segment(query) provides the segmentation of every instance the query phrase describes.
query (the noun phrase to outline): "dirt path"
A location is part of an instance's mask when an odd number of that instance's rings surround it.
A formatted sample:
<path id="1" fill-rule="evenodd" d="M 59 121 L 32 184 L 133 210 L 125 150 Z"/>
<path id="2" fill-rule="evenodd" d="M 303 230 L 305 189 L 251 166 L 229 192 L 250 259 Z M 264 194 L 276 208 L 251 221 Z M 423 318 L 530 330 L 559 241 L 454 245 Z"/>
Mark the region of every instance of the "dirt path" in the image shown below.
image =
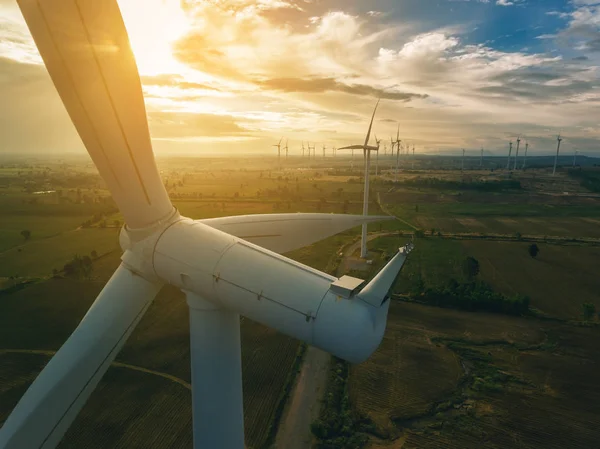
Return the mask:
<path id="1" fill-rule="evenodd" d="M 292 393 L 286 405 L 276 439 L 275 448 L 296 449 L 308 449 L 312 447 L 313 439 L 310 427 L 311 423 L 318 418 L 322 398 L 325 390 L 330 363 L 331 355 L 317 348 L 309 346 L 306 351 L 301 370 L 297 377 Z M 339 277 L 347 271 L 347 260 L 360 246 L 360 239 L 343 248 L 343 257 L 335 273 Z M 398 233 L 382 232 L 368 235 L 368 242 L 380 236 Z"/>
<path id="2" fill-rule="evenodd" d="M 307 449 L 311 447 L 313 438 L 310 428 L 311 423 L 318 418 L 320 407 L 320 402 L 325 390 L 331 355 L 315 347 L 309 346 L 306 351 L 303 363 L 291 396 L 286 405 L 281 423 L 276 437 L 275 448 L 296 449 Z"/>
<path id="3" fill-rule="evenodd" d="M 123 368 L 158 376 L 179 384 L 191 391 L 191 384 L 175 376 L 162 372 L 152 370 L 141 367 L 120 362 L 112 362 L 111 366 Z M 56 351 L 46 350 L 37 350 L 15 349 L 0 349 L 0 354 L 7 353 L 33 354 L 40 355 L 45 355 L 51 357 L 55 355 Z"/>

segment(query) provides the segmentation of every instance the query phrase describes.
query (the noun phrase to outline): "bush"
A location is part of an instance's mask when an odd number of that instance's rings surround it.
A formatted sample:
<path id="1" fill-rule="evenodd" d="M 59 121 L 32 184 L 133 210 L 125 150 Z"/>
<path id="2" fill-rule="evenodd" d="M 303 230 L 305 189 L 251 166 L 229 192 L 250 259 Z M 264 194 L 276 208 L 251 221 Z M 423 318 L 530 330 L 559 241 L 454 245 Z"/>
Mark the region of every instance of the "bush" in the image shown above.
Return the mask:
<path id="1" fill-rule="evenodd" d="M 524 315 L 529 313 L 530 298 L 526 296 L 520 295 L 508 296 L 495 292 L 491 286 L 483 282 L 476 282 L 460 283 L 455 279 L 451 279 L 446 286 L 426 289 L 420 299 L 424 303 L 436 306 L 452 308 L 471 311 L 484 311 L 514 315 Z"/>
<path id="2" fill-rule="evenodd" d="M 539 247 L 536 245 L 538 244 L 532 243 L 528 248 L 529 255 L 533 258 L 536 258 L 539 252 Z"/>

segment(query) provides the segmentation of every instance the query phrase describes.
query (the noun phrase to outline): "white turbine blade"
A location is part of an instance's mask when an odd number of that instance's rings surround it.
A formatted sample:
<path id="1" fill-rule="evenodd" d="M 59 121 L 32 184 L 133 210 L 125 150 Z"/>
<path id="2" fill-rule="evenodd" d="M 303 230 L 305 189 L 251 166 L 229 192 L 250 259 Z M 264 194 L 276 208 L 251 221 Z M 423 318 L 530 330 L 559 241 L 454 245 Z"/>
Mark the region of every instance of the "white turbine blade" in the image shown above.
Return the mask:
<path id="1" fill-rule="evenodd" d="M 198 221 L 206 225 L 235 236 L 280 254 L 309 245 L 362 224 L 394 219 L 389 216 L 371 216 L 336 214 L 297 213 L 295 214 L 266 214 L 212 218 Z"/>
<path id="2" fill-rule="evenodd" d="M 352 146 L 347 146 L 339 148 L 337 149 L 340 150 L 350 150 L 363 149 L 364 146 L 362 145 L 350 145 Z"/>
<path id="3" fill-rule="evenodd" d="M 370 135 L 374 118 L 380 100 L 379 98 L 374 109 L 366 137 L 364 144 L 364 146 L 367 146 L 370 138 Z"/>
<path id="4" fill-rule="evenodd" d="M 54 84 L 87 150 L 109 188 L 128 225 L 133 228 L 144 227 L 170 215 L 173 209 L 156 167 L 150 140 L 141 83 L 124 24 L 116 0 L 55 0 L 51 1 L 17 0 L 21 10 Z"/>
<path id="5" fill-rule="evenodd" d="M 21 399 L 0 430 L 0 447 L 4 449 L 23 449 L 27 448 L 46 449 L 55 448 L 126 341 L 160 289 L 161 285 L 150 282 L 121 265 L 101 292 L 77 328 L 46 366 Z"/>
<path id="6" fill-rule="evenodd" d="M 378 308 L 387 297 L 388 293 L 408 256 L 414 247 L 411 243 L 400 249 L 400 250 L 374 278 L 358 293 L 358 297 L 364 301 Z"/>
<path id="7" fill-rule="evenodd" d="M 368 145 L 363 148 L 370 151 L 377 151 L 379 150 L 379 146 L 372 146 Z"/>

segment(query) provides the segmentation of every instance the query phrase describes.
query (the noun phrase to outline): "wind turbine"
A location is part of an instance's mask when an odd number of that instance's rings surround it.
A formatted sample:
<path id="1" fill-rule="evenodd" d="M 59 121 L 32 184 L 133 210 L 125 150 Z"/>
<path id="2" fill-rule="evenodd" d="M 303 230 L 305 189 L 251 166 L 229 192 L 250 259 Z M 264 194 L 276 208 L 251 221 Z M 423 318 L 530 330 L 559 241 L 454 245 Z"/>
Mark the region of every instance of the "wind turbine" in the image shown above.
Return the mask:
<path id="1" fill-rule="evenodd" d="M 506 169 L 509 170 L 510 168 L 510 162 L 512 150 L 512 145 L 513 145 L 512 141 L 510 141 L 509 146 L 509 151 L 507 165 Z"/>
<path id="2" fill-rule="evenodd" d="M 462 149 L 462 162 L 461 171 L 464 171 L 465 153 L 465 149 Z"/>
<path id="3" fill-rule="evenodd" d="M 244 438 L 239 315 L 243 315 L 356 364 L 367 359 L 383 338 L 390 301 L 388 293 L 412 246 L 403 247 L 369 283 L 348 276 L 339 279 L 278 255 L 358 225 L 381 219 L 377 217 L 319 214 L 289 214 L 218 218 L 195 221 L 181 216 L 170 201 L 154 161 L 140 78 L 116 0 L 54 0 L 50 2 L 19 0 L 19 6 L 53 82 L 85 146 L 127 223 L 121 230 L 120 243 L 124 251 L 121 264 L 70 337 L 40 373 L 0 429 L 0 449 L 55 448 L 163 286 L 170 283 L 185 292 L 189 310 L 194 448 L 244 449 Z M 256 236 L 244 240 L 239 235 Z"/>
<path id="4" fill-rule="evenodd" d="M 556 172 L 557 163 L 559 152 L 561 141 L 563 140 L 559 134 L 557 137 L 557 149 L 555 158 L 553 171 L 552 175 L 554 176 Z"/>
<path id="5" fill-rule="evenodd" d="M 281 142 L 283 138 L 282 137 L 278 143 L 279 144 L 274 144 L 273 147 L 277 147 L 278 151 L 278 165 L 280 168 L 281 164 L 280 162 L 281 150 Z"/>
<path id="6" fill-rule="evenodd" d="M 528 147 L 529 145 L 527 140 L 525 146 L 524 161 L 523 159 L 522 169 L 525 169 L 526 165 L 526 160 L 528 149 Z"/>
<path id="7" fill-rule="evenodd" d="M 288 158 L 288 139 L 286 139 L 285 152 L 286 162 Z"/>
<path id="8" fill-rule="evenodd" d="M 578 154 L 578 150 L 576 149 L 575 148 L 573 163 L 573 167 L 577 166 L 576 165 L 576 158 Z"/>
<path id="9" fill-rule="evenodd" d="M 377 139 L 377 137 L 375 134 L 375 140 L 377 149 L 376 156 L 376 174 L 374 175 L 378 176 L 378 161 L 379 151 L 381 139 Z"/>
<path id="10" fill-rule="evenodd" d="M 303 158 L 305 154 L 305 150 L 304 143 L 302 140 L 302 156 Z"/>
<path id="11" fill-rule="evenodd" d="M 483 168 L 483 158 L 484 150 L 485 149 L 481 148 L 480 164 L 480 168 Z"/>
<path id="12" fill-rule="evenodd" d="M 513 170 L 517 170 L 517 163 L 519 151 L 520 142 L 521 140 L 519 135 L 517 139 L 517 144 L 515 157 L 514 161 Z"/>
<path id="13" fill-rule="evenodd" d="M 351 149 L 349 150 L 362 149 L 363 151 L 363 155 L 365 162 L 364 186 L 363 207 L 363 216 L 368 217 L 369 186 L 370 156 L 371 151 L 378 151 L 378 147 L 370 146 L 368 144 L 375 114 L 380 100 L 378 99 L 375 107 L 372 116 L 364 144 L 360 145 L 353 145 L 340 148 L 340 150 Z M 361 258 L 366 258 L 367 254 L 367 228 L 366 223 L 362 226 L 361 243 Z"/>
<path id="14" fill-rule="evenodd" d="M 401 147 L 401 141 L 399 138 L 399 126 L 398 124 L 397 133 L 396 144 L 397 148 L 396 157 L 396 163 L 395 178 L 395 182 L 399 181 L 398 180 L 399 160 L 400 153 Z"/>
<path id="15" fill-rule="evenodd" d="M 322 146 L 323 157 L 325 160 L 326 154 L 326 146 L 324 143 Z"/>

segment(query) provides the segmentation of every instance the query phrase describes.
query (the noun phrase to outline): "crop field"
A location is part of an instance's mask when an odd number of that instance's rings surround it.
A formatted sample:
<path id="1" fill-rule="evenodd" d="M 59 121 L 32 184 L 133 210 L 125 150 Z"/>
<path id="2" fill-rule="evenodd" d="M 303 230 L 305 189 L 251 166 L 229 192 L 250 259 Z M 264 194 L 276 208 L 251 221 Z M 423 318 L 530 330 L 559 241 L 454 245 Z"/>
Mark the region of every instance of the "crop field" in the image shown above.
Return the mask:
<path id="1" fill-rule="evenodd" d="M 63 441 L 61 448 L 89 446 L 96 447 L 189 447 L 191 440 L 191 403 L 189 389 L 160 375 L 172 376 L 184 382 L 190 382 L 188 311 L 183 295 L 176 289 L 167 286 L 161 291 L 117 358 L 117 362 L 133 367 L 112 366 Z M 120 250 L 95 260 L 92 280 L 50 279 L 3 297 L 0 303 L 0 423 L 4 419 L 50 356 L 26 351 L 56 351 L 77 324 L 119 262 Z M 268 442 L 279 402 L 284 399 L 283 392 L 299 346 L 299 342 L 251 321 L 243 318 L 241 324 L 244 401 L 246 423 L 246 440 L 249 448 L 262 448 Z M 316 254 L 315 248 L 305 248 L 290 254 L 294 259 L 326 270 L 336 251 L 355 230 L 345 236 L 337 236 L 320 243 L 327 251 Z M 86 231 L 114 233 L 114 229 L 92 229 Z M 2 352 L 7 349 L 24 351 L 20 353 Z M 144 372 L 137 369 L 152 371 L 161 375 Z M 152 428 L 141 436 L 147 427 Z"/>
<path id="2" fill-rule="evenodd" d="M 82 228 L 76 230 L 65 232 L 55 236 L 44 239 L 34 240 L 20 247 L 6 250 L 0 254 L 0 277 L 7 277 L 17 275 L 21 277 L 42 277 L 51 275 L 54 269 L 60 270 L 66 262 L 70 260 L 75 254 L 88 255 L 94 250 L 100 255 L 119 249 L 118 236 L 118 230 L 114 228 Z"/>
<path id="3" fill-rule="evenodd" d="M 597 268 L 600 263 L 600 247 L 594 247 L 539 244 L 540 252 L 535 259 L 529 256 L 526 243 L 479 241 L 462 241 L 464 252 L 476 258 L 481 264 L 481 279 L 491 283 L 497 290 L 507 294 L 519 293 L 529 296 L 534 307 L 551 316 L 567 319 L 581 319 L 581 305 L 585 302 L 596 303 L 599 307 L 598 296 L 600 289 L 600 279 L 597 274 Z"/>
<path id="4" fill-rule="evenodd" d="M 595 343 L 600 335 L 600 329 L 578 327 L 482 313 L 472 313 L 392 302 L 384 343 L 369 361 L 351 369 L 349 382 L 351 399 L 355 410 L 371 419 L 377 429 L 372 437 L 374 448 L 396 448 L 396 437 L 405 442 L 402 448 L 477 448 L 482 446 L 494 448 L 522 447 L 581 448 L 594 447 L 600 431 L 595 424 L 599 411 L 600 388 L 594 380 L 593 372 L 600 361 L 600 351 Z M 403 385 L 408 394 L 398 394 Z M 451 355 L 442 357 L 447 350 Z"/>
<path id="5" fill-rule="evenodd" d="M 528 253 L 528 243 L 476 240 L 457 240 L 435 237 L 426 237 L 416 241 L 415 249 L 406 263 L 393 291 L 398 294 L 410 294 L 421 281 L 427 287 L 439 287 L 447 284 L 451 278 L 461 282 L 465 281 L 462 263 L 466 256 L 476 257 L 480 264 L 479 279 L 488 283 L 496 290 L 507 295 L 521 294 L 530 297 L 532 306 L 547 316 L 570 320 L 580 320 L 582 316 L 582 303 L 590 302 L 599 307 L 598 296 L 600 289 L 600 282 L 595 269 L 600 263 L 600 247 L 580 245 L 560 245 L 539 243 L 540 252 L 534 260 Z M 397 237 L 389 237 L 377 238 L 369 244 L 372 249 L 390 254 L 401 244 Z"/>
<path id="6" fill-rule="evenodd" d="M 572 237 L 600 237 L 600 205 L 586 199 L 574 200 L 573 204 L 556 202 L 545 198 L 521 198 L 522 202 L 513 202 L 515 195 L 500 196 L 505 203 L 493 201 L 499 195 L 491 194 L 481 194 L 467 198 L 441 194 L 436 195 L 412 192 L 405 192 L 401 194 L 382 194 L 382 200 L 391 213 L 425 231 L 435 230 L 443 233 L 504 234 L 512 235 L 518 233 L 525 235 Z"/>

